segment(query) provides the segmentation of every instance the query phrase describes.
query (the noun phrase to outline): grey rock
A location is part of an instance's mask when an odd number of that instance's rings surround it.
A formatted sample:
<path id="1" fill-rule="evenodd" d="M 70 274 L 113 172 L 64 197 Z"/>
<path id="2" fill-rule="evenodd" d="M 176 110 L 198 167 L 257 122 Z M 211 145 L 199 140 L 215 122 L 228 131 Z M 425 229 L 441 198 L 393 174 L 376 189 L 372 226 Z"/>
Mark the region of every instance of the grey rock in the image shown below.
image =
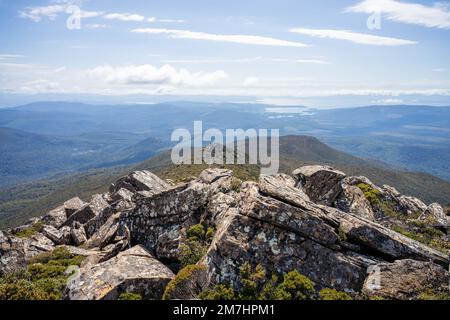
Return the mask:
<path id="1" fill-rule="evenodd" d="M 375 220 L 374 213 L 370 203 L 366 198 L 364 194 L 361 189 L 356 186 L 349 183 L 350 179 L 346 178 L 341 182 L 341 192 L 334 203 L 333 206 L 345 212 L 354 213 L 354 214 L 370 220 Z"/>
<path id="2" fill-rule="evenodd" d="M 52 241 L 53 241 L 55 245 L 62 245 L 69 244 L 71 239 L 70 236 L 70 228 L 68 227 L 63 227 L 60 229 L 58 229 L 50 225 L 44 225 L 41 230 L 41 233 Z"/>
<path id="3" fill-rule="evenodd" d="M 166 190 L 171 187 L 165 182 L 152 173 L 148 171 L 138 171 L 132 173 L 129 175 L 118 180 L 118 181 L 111 185 L 110 191 L 113 196 L 121 189 L 125 189 L 133 193 L 137 193 L 139 191 L 147 191 L 151 194 L 155 194 Z"/>
<path id="4" fill-rule="evenodd" d="M 114 300 L 118 298 L 121 293 L 128 292 L 136 293 L 147 299 L 160 299 L 168 282 L 175 276 L 168 268 L 158 261 L 141 246 L 137 246 L 120 253 L 115 257 L 109 260 L 90 267 L 80 269 L 79 277 L 69 284 L 65 291 L 64 295 L 66 299 L 75 300 Z"/>
<path id="5" fill-rule="evenodd" d="M 316 165 L 312 166 L 305 166 L 295 170 L 292 175 L 298 179 L 298 187 L 302 189 L 309 197 L 314 202 L 325 205 L 331 206 L 336 199 L 340 192 L 340 181 L 346 177 L 345 173 L 334 169 L 328 166 L 321 166 Z"/>
<path id="6" fill-rule="evenodd" d="M 107 245 L 113 240 L 116 235 L 119 228 L 119 221 L 121 213 L 117 213 L 119 214 L 112 215 L 100 228 L 87 242 L 86 245 L 87 248 L 92 248 L 97 247 L 101 249 Z"/>
<path id="7" fill-rule="evenodd" d="M 433 224 L 438 227 L 440 227 L 446 230 L 448 228 L 448 224 L 447 217 L 442 206 L 437 203 L 432 203 L 434 204 L 430 204 L 424 212 L 419 218 L 419 220 L 424 221 L 428 220 L 429 221 Z"/>
<path id="8" fill-rule="evenodd" d="M 90 203 L 84 206 L 67 218 L 63 225 L 66 226 L 71 226 L 74 222 L 78 222 L 82 224 L 86 223 L 100 214 L 104 210 L 109 207 L 109 203 L 108 203 L 103 195 L 94 195 L 92 198 Z"/>
<path id="9" fill-rule="evenodd" d="M 364 284 L 363 292 L 370 296 L 379 296 L 389 299 L 400 299 L 404 300 L 411 299 L 419 299 L 421 294 L 425 293 L 430 290 L 436 294 L 443 293 L 448 294 L 449 272 L 440 266 L 429 262 L 418 261 L 407 259 L 405 260 L 399 260 L 392 263 L 381 263 L 371 267 L 369 274 Z"/>
<path id="10" fill-rule="evenodd" d="M 86 234 L 83 226 L 82 226 L 78 228 L 72 228 L 71 231 L 71 236 L 72 240 L 76 246 L 79 246 L 85 243 L 87 240 Z"/>
<path id="11" fill-rule="evenodd" d="M 90 220 L 84 225 L 87 235 L 88 239 L 101 228 L 108 220 L 111 216 L 117 213 L 131 210 L 135 207 L 135 203 L 124 200 L 119 201 L 114 203 L 104 209 L 97 215 Z"/>
<path id="12" fill-rule="evenodd" d="M 76 197 L 67 201 L 61 206 L 51 211 L 45 216 L 42 219 L 43 223 L 53 226 L 57 228 L 61 227 L 71 215 L 87 204 L 77 197 Z"/>

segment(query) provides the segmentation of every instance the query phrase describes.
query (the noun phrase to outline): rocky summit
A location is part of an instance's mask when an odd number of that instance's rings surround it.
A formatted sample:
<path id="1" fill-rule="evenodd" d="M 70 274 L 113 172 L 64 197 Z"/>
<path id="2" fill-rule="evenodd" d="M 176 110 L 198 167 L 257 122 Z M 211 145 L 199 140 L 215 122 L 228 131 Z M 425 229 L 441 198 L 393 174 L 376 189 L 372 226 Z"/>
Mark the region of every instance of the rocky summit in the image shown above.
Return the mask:
<path id="1" fill-rule="evenodd" d="M 449 297 L 449 254 L 448 217 L 439 204 L 426 205 L 418 199 L 400 194 L 395 188 L 386 185 L 379 187 L 366 178 L 350 176 L 326 166 L 306 166 L 296 170 L 290 175 L 261 176 L 257 182 L 245 182 L 234 177 L 232 171 L 218 168 L 208 168 L 190 182 L 174 185 L 147 171 L 134 172 L 113 184 L 108 193 L 95 195 L 88 203 L 77 198 L 70 199 L 42 217 L 33 219 L 23 226 L 0 232 L 0 296 L 11 299 L 20 298 L 11 293 L 11 286 L 18 285 L 17 273 L 26 273 L 25 280 L 35 284 L 45 278 L 50 267 L 60 271 L 59 292 L 48 297 L 44 288 L 29 299 L 64 299 L 89 300 L 139 298 L 144 299 L 195 299 L 216 292 L 216 298 L 227 298 L 217 292 L 221 288 L 237 293 L 246 285 L 244 268 L 255 274 L 267 284 L 283 278 L 295 271 L 311 283 L 314 291 L 322 293 L 308 297 L 324 298 L 326 292 L 334 292 L 336 298 L 344 296 L 355 299 L 419 299 Z M 258 277 L 250 275 L 253 282 Z"/>

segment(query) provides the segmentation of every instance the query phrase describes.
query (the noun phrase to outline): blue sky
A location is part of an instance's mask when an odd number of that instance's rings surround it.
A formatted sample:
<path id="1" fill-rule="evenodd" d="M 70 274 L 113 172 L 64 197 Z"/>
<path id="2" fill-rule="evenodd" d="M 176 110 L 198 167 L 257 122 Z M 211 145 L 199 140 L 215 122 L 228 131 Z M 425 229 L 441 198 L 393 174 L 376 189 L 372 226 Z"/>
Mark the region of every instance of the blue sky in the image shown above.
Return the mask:
<path id="1" fill-rule="evenodd" d="M 140 1 L 132 0 L 48 1 L 0 0 L 0 103 L 49 99 L 69 99 L 124 102 L 129 100 L 147 102 L 157 99 L 195 99 L 201 97 L 219 97 L 223 100 L 245 101 L 329 107 L 376 104 L 415 104 L 450 105 L 450 2 L 380 0 L 296 1 L 237 0 L 223 1 L 191 0 Z M 81 17 L 79 28 L 68 28 L 67 21 L 77 21 Z M 373 17 L 370 28 L 366 22 Z"/>

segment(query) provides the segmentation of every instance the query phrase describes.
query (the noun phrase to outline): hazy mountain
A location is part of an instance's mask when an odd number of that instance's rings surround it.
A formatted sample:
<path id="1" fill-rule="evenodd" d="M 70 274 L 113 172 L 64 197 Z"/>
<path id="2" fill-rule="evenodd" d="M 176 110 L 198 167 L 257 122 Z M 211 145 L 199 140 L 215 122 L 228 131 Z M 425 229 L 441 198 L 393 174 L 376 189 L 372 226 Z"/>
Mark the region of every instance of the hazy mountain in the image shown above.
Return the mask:
<path id="1" fill-rule="evenodd" d="M 0 109 L 0 126 L 11 129 L 42 135 L 51 140 L 64 141 L 61 146 L 68 145 L 89 153 L 79 157 L 66 157 L 71 154 L 54 146 L 56 151 L 67 158 L 56 164 L 36 166 L 34 174 L 25 176 L 30 178 L 45 177 L 55 173 L 70 172 L 82 169 L 104 167 L 141 161 L 163 148 L 170 145 L 170 136 L 173 130 L 179 128 L 186 128 L 192 131 L 194 120 L 203 120 L 203 129 L 216 128 L 223 130 L 230 128 L 279 128 L 282 135 L 309 135 L 317 137 L 331 146 L 361 158 L 371 158 L 406 170 L 427 172 L 450 181 L 450 107 L 409 106 L 375 106 L 345 109 L 322 110 L 300 107 L 293 108 L 256 104 L 179 102 L 140 105 L 91 105 L 79 103 L 55 102 L 41 102 L 13 108 Z M 23 181 L 19 173 L 26 170 L 20 161 L 10 170 L 19 174 L 13 182 Z M 46 153 L 35 153 L 32 161 L 46 164 Z M 11 165 L 15 165 L 14 160 L 24 158 L 20 154 L 10 153 Z M 51 149 L 47 148 L 48 154 L 55 158 Z M 149 138 L 161 141 L 155 145 Z"/>
<path id="2" fill-rule="evenodd" d="M 32 216 L 41 215 L 68 199 L 78 195 L 86 200 L 93 194 L 106 191 L 111 183 L 120 177 L 136 170 L 149 170 L 164 178 L 168 178 L 179 181 L 199 174 L 207 166 L 203 165 L 195 166 L 176 166 L 172 164 L 169 152 L 164 152 L 159 155 L 141 163 L 128 166 L 115 167 L 108 169 L 92 170 L 88 172 L 66 176 L 24 184 L 11 188 L 0 189 L 0 227 L 20 224 Z M 404 194 L 418 197 L 428 203 L 437 201 L 445 205 L 450 202 L 450 183 L 427 174 L 407 172 L 386 168 L 339 151 L 324 144 L 315 138 L 304 136 L 288 136 L 280 138 L 280 152 L 281 172 L 290 173 L 294 169 L 304 165 L 315 164 L 327 164 L 343 171 L 350 175 L 365 175 L 378 185 L 388 184 L 395 187 Z M 233 168 L 243 180 L 256 179 L 258 172 L 251 166 L 234 166 Z"/>

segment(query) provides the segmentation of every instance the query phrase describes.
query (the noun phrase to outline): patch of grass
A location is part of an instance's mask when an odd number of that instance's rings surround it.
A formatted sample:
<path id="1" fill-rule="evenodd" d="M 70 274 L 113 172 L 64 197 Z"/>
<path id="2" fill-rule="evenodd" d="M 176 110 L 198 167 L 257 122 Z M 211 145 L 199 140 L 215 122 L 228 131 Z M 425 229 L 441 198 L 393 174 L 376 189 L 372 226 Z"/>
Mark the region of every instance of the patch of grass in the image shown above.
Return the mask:
<path id="1" fill-rule="evenodd" d="M 70 275 L 66 273 L 67 267 L 75 265 L 80 265 L 84 257 L 72 255 L 66 248 L 58 248 L 50 252 L 40 254 L 31 259 L 27 269 L 14 273 L 6 275 L 0 279 L 0 300 L 58 300 L 61 296 Z"/>
<path id="2" fill-rule="evenodd" d="M 29 238 L 33 236 L 37 233 L 42 229 L 43 225 L 41 222 L 37 222 L 39 223 L 36 223 L 30 227 L 22 230 L 16 233 L 15 236 L 22 238 Z"/>
<path id="3" fill-rule="evenodd" d="M 142 296 L 140 294 L 125 292 L 119 295 L 118 300 L 142 300 Z"/>
<path id="4" fill-rule="evenodd" d="M 450 247 L 450 243 L 442 238 L 443 234 L 442 232 L 436 229 L 429 227 L 426 228 L 420 232 L 413 231 L 411 230 L 407 230 L 400 226 L 393 226 L 392 229 L 397 232 L 407 237 L 422 243 L 446 254 L 448 254 Z"/>
<path id="5" fill-rule="evenodd" d="M 380 191 L 367 184 L 363 183 L 361 183 L 356 186 L 364 193 L 364 194 L 366 198 L 370 203 L 373 206 L 378 205 L 380 202 Z"/>
<path id="6" fill-rule="evenodd" d="M 336 291 L 338 290 L 334 289 L 326 288 L 327 289 L 322 289 L 319 293 L 320 296 L 322 300 L 353 300 L 351 296 L 344 292 Z"/>
<path id="7" fill-rule="evenodd" d="M 431 301 L 442 300 L 449 301 L 450 299 L 450 293 L 446 292 L 435 292 L 431 289 L 428 290 L 420 294 L 419 299 L 422 300 L 433 300 Z"/>

